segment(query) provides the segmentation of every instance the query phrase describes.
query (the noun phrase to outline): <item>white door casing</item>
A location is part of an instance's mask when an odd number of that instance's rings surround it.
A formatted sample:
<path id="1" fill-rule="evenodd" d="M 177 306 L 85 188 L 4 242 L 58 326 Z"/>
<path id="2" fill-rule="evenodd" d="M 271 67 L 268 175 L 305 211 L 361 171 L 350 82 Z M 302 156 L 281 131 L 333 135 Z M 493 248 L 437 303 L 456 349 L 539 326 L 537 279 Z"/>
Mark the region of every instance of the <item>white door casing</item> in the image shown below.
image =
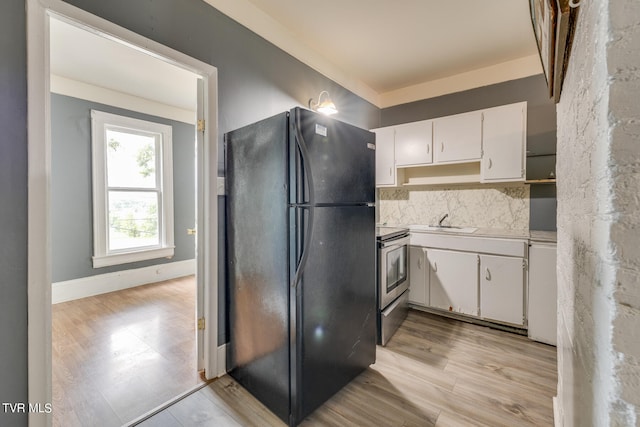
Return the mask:
<path id="1" fill-rule="evenodd" d="M 204 260 L 201 277 L 204 283 L 203 308 L 206 320 L 204 339 L 203 365 L 208 379 L 220 375 L 218 359 L 219 351 L 217 340 L 218 331 L 217 240 L 217 179 L 215 171 L 217 160 L 217 74 L 216 68 L 137 34 L 59 0 L 27 0 L 28 160 L 28 348 L 28 399 L 31 404 L 52 403 L 51 326 L 51 241 L 50 202 L 51 155 L 50 110 L 49 21 L 52 16 L 151 55 L 157 58 L 197 74 L 203 82 L 204 90 L 203 109 L 206 124 L 202 137 L 202 158 L 201 185 L 197 189 L 202 202 L 202 214 L 198 221 L 198 232 L 203 242 L 198 256 Z M 50 426 L 52 422 L 51 414 L 33 412 L 29 414 L 29 426 Z"/>

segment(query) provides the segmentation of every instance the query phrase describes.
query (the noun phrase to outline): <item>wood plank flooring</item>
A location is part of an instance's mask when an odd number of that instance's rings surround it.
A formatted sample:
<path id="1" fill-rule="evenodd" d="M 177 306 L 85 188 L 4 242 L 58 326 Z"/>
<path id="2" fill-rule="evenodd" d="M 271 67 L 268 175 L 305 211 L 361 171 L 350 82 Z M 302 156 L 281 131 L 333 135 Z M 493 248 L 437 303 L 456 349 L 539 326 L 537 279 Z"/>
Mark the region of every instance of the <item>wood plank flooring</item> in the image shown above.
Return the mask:
<path id="1" fill-rule="evenodd" d="M 416 311 L 410 311 L 409 316 L 386 347 L 377 347 L 377 362 L 304 420 L 303 426 L 549 426 L 553 426 L 552 398 L 556 393 L 556 348 L 531 341 L 526 337 Z M 140 424 L 144 427 L 187 426 L 286 426 L 229 376 L 224 376 Z"/>
<path id="2" fill-rule="evenodd" d="M 182 278 L 52 305 L 53 419 L 54 426 L 120 426 L 133 420 L 203 382 L 197 373 L 195 317 L 196 291 L 195 277 Z"/>

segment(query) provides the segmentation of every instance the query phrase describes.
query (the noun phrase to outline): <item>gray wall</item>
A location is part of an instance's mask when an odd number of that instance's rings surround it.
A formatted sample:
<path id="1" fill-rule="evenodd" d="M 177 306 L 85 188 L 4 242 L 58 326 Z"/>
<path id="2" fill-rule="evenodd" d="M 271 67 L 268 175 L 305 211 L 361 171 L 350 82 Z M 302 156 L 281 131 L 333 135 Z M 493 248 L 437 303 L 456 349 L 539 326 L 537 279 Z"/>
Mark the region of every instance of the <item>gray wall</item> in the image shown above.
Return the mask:
<path id="1" fill-rule="evenodd" d="M 328 90 L 340 111 L 336 118 L 366 128 L 376 127 L 379 123 L 379 109 L 316 72 L 309 67 L 232 20 L 201 0 L 154 0 L 142 2 L 133 2 L 129 0 L 66 0 L 67 2 L 158 42 L 217 67 L 219 80 L 219 175 L 223 174 L 222 137 L 224 133 L 299 105 L 307 106 L 309 98 L 316 98 L 321 90 Z"/>
<path id="2" fill-rule="evenodd" d="M 316 97 L 322 89 L 329 90 L 340 111 L 338 119 L 367 128 L 379 127 L 379 109 L 326 78 L 220 13 L 200 0 L 152 0 L 141 2 L 126 0 L 70 0 L 69 3 L 217 67 L 219 72 L 219 171 L 223 173 L 222 136 L 225 132 L 298 105 L 306 106 L 309 98 Z M 0 126 L 2 133 L 0 143 L 0 215 L 0 343 L 0 398 L 2 402 L 27 401 L 27 136 L 26 40 L 25 0 L 3 0 L 0 4 Z M 0 425 L 18 426 L 27 424 L 27 414 L 13 416 L 0 412 Z M 224 287 L 221 286 L 221 309 L 224 305 Z"/>
<path id="3" fill-rule="evenodd" d="M 224 176 L 223 134 L 227 132 L 297 106 L 307 106 L 309 98 L 316 98 L 322 89 L 329 91 L 340 112 L 336 115 L 337 119 L 365 128 L 379 127 L 380 109 L 328 79 L 200 0 L 153 0 L 145 2 L 132 2 L 128 0 L 114 0 L 107 2 L 99 0 L 67 0 L 67 2 L 158 42 L 217 67 L 219 95 L 218 174 Z M 224 253 L 219 258 L 220 278 L 219 295 L 221 319 L 219 342 L 226 342 L 226 323 L 223 316 L 226 297 L 225 286 Z M 225 236 L 221 220 L 219 228 L 220 237 Z M 224 213 L 224 197 L 218 199 Z"/>
<path id="4" fill-rule="evenodd" d="M 186 234 L 186 229 L 195 227 L 195 129 L 194 125 L 144 114 L 76 98 L 52 93 L 51 100 L 52 169 L 51 190 L 52 265 L 52 282 L 69 280 L 117 271 L 191 259 L 195 257 L 195 237 Z M 175 251 L 173 259 L 164 258 L 93 269 L 92 265 L 93 243 L 92 172 L 91 164 L 91 109 L 164 124 L 172 126 L 173 144 L 174 223 Z"/>
<path id="5" fill-rule="evenodd" d="M 527 165 L 527 178 L 532 179 L 531 174 L 547 174 L 550 167 L 555 168 L 556 140 L 556 108 L 552 100 L 546 94 L 546 84 L 544 75 L 538 75 L 464 91 L 382 109 L 381 114 L 381 126 L 386 126 L 428 119 L 523 101 L 527 101 L 527 146 L 528 154 Z M 530 228 L 540 230 L 555 230 L 556 203 L 554 186 L 546 184 L 544 189 L 536 188 L 540 185 L 532 185 L 532 194 L 530 208 Z M 534 161 L 535 156 L 544 156 L 548 158 L 544 169 L 539 161 Z"/>
<path id="6" fill-rule="evenodd" d="M 0 5 L 0 130 L 0 226 L 0 343 L 0 402 L 27 402 L 27 192 L 27 128 L 26 43 L 25 7 L 24 0 L 3 0 Z M 0 409 L 0 425 L 18 426 L 27 424 L 27 414 L 10 415 Z"/>
<path id="7" fill-rule="evenodd" d="M 152 0 L 141 2 L 126 0 L 68 0 L 74 5 L 217 67 L 219 72 L 219 172 L 223 173 L 222 135 L 228 131 L 297 105 L 305 105 L 323 89 L 329 90 L 340 111 L 337 118 L 365 128 L 393 124 L 394 110 L 384 110 L 387 121 L 382 123 L 379 109 L 339 86 L 228 18 L 200 0 Z M 0 341 L 0 400 L 4 402 L 27 401 L 27 216 L 26 45 L 25 0 L 3 0 L 0 5 L 0 128 L 3 132 L 0 141 L 0 226 Z M 27 415 L 8 415 L 0 411 L 0 425 L 27 425 Z M 417 114 L 402 121 L 412 121 L 427 118 Z M 222 292 L 220 300 L 222 309 L 225 297 Z M 530 103 L 529 111 L 531 123 L 532 107 Z M 463 100 L 458 107 L 466 105 Z M 468 110 L 478 108 L 470 105 Z"/>

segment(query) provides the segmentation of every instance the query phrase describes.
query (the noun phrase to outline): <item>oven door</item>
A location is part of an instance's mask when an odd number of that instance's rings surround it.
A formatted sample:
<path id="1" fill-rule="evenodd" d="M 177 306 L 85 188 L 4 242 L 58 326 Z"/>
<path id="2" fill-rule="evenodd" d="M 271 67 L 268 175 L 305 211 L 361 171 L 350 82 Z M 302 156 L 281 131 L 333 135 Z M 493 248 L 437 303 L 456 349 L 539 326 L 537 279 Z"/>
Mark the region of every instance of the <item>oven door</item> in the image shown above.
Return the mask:
<path id="1" fill-rule="evenodd" d="M 408 289 L 408 267 L 409 245 L 409 237 L 402 238 L 380 243 L 379 252 L 379 287 L 380 303 L 379 308 L 383 309 L 391 303 L 406 290 Z"/>

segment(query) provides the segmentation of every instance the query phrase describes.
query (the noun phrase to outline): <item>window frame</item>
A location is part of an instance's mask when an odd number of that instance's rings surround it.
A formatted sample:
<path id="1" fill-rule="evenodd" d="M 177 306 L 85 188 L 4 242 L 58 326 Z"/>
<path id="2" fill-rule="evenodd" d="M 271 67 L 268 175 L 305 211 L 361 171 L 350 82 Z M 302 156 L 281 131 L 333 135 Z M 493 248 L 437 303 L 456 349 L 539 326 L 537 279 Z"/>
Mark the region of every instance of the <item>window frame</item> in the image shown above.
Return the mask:
<path id="1" fill-rule="evenodd" d="M 153 259 L 174 257 L 174 240 L 172 132 L 172 127 L 168 125 L 105 112 L 91 109 L 93 210 L 93 224 L 94 252 L 92 258 L 93 268 L 97 268 Z M 159 245 L 154 245 L 127 249 L 109 250 L 108 197 L 107 142 L 106 133 L 109 128 L 124 131 L 130 130 L 132 134 L 151 133 L 159 135 L 160 141 L 156 143 L 156 181 L 159 181 L 159 187 L 147 190 L 158 192 L 159 224 Z"/>

